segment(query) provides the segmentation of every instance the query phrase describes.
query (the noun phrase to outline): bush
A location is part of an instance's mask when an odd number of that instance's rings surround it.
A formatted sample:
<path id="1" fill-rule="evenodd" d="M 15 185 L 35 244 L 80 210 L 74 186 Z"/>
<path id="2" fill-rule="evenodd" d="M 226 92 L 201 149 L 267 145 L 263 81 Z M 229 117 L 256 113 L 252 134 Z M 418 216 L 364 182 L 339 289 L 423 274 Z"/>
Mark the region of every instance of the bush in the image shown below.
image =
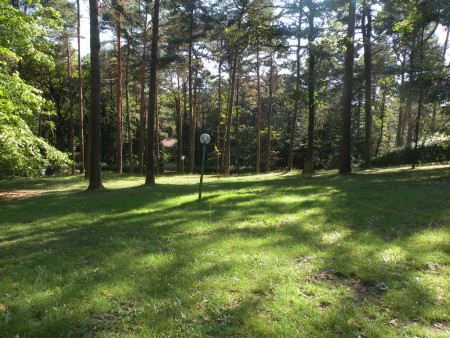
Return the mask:
<path id="1" fill-rule="evenodd" d="M 445 163 L 450 162 L 450 139 L 449 139 L 418 147 L 417 152 L 418 164 Z M 415 157 L 415 151 L 410 145 L 404 148 L 400 148 L 373 159 L 371 164 L 375 167 L 386 167 L 408 165 L 412 165 Z"/>

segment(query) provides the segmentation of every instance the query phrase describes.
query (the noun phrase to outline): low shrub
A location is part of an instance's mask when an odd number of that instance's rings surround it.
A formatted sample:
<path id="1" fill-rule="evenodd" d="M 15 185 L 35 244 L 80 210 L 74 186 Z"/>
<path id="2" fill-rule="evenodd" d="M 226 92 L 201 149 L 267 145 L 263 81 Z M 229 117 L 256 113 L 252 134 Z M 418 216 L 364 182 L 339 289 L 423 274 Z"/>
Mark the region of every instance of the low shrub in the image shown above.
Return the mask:
<path id="1" fill-rule="evenodd" d="M 438 142 L 418 147 L 416 155 L 413 147 L 409 146 L 397 149 L 377 157 L 372 160 L 372 165 L 375 167 L 387 167 L 407 165 L 411 165 L 416 157 L 417 155 L 417 164 L 444 163 L 450 162 L 450 139 L 446 139 Z"/>

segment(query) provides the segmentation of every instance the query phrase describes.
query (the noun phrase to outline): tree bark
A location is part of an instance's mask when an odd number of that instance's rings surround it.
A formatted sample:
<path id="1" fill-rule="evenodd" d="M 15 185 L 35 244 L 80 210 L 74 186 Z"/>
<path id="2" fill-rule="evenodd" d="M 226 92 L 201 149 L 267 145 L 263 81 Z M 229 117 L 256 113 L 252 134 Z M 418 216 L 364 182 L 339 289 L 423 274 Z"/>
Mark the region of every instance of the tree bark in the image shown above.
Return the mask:
<path id="1" fill-rule="evenodd" d="M 98 11 L 98 0 L 89 0 L 90 22 L 90 34 L 91 66 L 91 99 L 90 124 L 90 138 L 91 142 L 90 161 L 90 173 L 88 190 L 103 190 L 101 171 L 101 91 L 100 56 L 100 47 Z"/>
<path id="2" fill-rule="evenodd" d="M 345 45 L 346 45 L 344 77 L 344 90 L 342 104 L 342 131 L 339 173 L 342 174 L 350 174 L 352 170 L 351 165 L 351 120 L 352 114 L 351 110 L 352 106 L 352 93 L 353 75 L 354 53 L 354 39 L 355 27 L 356 5 L 356 0 L 349 0 L 349 16 L 346 41 Z"/>
<path id="3" fill-rule="evenodd" d="M 193 104 L 193 69 L 192 60 L 193 48 L 194 10 L 193 5 L 191 5 L 190 12 L 189 38 L 188 55 L 188 71 L 189 109 L 189 117 L 190 121 L 189 130 L 189 173 L 193 174 L 194 170 L 195 154 L 195 145 L 196 123 L 195 108 Z"/>
<path id="4" fill-rule="evenodd" d="M 233 108 L 236 78 L 238 65 L 239 61 L 238 55 L 238 51 L 239 46 L 236 40 L 232 47 L 232 54 L 229 60 L 230 68 L 230 90 L 228 99 L 227 110 L 226 128 L 225 132 L 224 143 L 224 172 L 225 176 L 230 176 L 231 152 L 231 127 Z M 242 21 L 243 14 L 243 10 L 241 10 L 238 20 L 238 30 L 240 30 Z"/>
<path id="5" fill-rule="evenodd" d="M 450 30 L 450 26 L 447 26 L 446 29 L 447 31 L 445 40 L 443 50 L 443 54 L 442 56 L 444 63 L 445 64 L 447 48 L 448 48 L 449 34 Z"/>
<path id="6" fill-rule="evenodd" d="M 130 46 L 128 42 L 127 54 L 126 56 L 125 79 L 125 91 L 126 109 L 126 113 L 127 135 L 128 143 L 129 165 L 129 173 L 132 174 L 134 170 L 133 165 L 133 147 L 132 142 L 131 123 L 130 114 L 129 91 L 129 72 Z"/>
<path id="7" fill-rule="evenodd" d="M 224 166 L 224 175 L 229 177 L 230 173 L 231 151 L 231 126 L 233 107 L 234 96 L 236 75 L 237 69 L 237 51 L 235 46 L 235 48 L 231 62 L 230 85 L 230 92 L 228 100 L 227 113 L 226 131 L 225 138 L 225 152 L 224 157 L 225 161 Z"/>
<path id="8" fill-rule="evenodd" d="M 176 99 L 177 121 L 177 155 L 178 173 L 181 174 L 183 173 L 183 163 L 182 156 L 183 156 L 182 152 L 183 148 L 182 149 L 183 144 L 182 135 L 183 121 L 181 95 L 180 77 L 178 71 L 177 73 L 177 94 Z"/>
<path id="9" fill-rule="evenodd" d="M 73 106 L 72 79 L 72 69 L 71 54 L 69 38 L 68 32 L 66 30 L 66 43 L 67 71 L 68 88 L 69 102 L 69 151 L 71 154 L 71 161 L 72 159 L 71 167 L 71 174 L 75 176 L 75 156 L 74 133 L 74 125 Z"/>
<path id="10" fill-rule="evenodd" d="M 425 27 L 422 26 L 420 38 L 420 61 L 419 68 L 420 66 L 419 75 L 419 79 L 420 83 L 419 84 L 420 88 L 419 90 L 418 107 L 418 111 L 415 123 L 414 147 L 413 158 L 412 169 L 414 169 L 419 160 L 419 156 L 418 145 L 421 117 L 423 106 L 424 97 L 423 80 L 423 59 L 424 55 L 423 51 L 424 37 L 424 31 Z"/>
<path id="11" fill-rule="evenodd" d="M 371 47 L 372 21 L 369 0 L 364 0 L 363 5 L 363 9 L 364 13 L 362 21 L 362 26 L 364 46 L 365 92 L 365 138 L 364 164 L 367 169 L 371 167 L 372 132 L 372 81 L 371 76 L 372 72 Z M 365 19 L 367 19 L 367 26 L 365 23 Z"/>
<path id="12" fill-rule="evenodd" d="M 435 135 L 434 134 L 436 130 L 436 118 L 438 106 L 439 105 L 436 101 L 433 106 L 432 116 L 431 131 L 431 135 Z M 443 48 L 443 52 L 442 57 L 443 63 L 445 66 L 446 60 L 446 53 L 448 45 L 449 36 L 450 28 L 449 26 L 446 27 L 447 31 L 445 40 Z"/>
<path id="13" fill-rule="evenodd" d="M 266 160 L 266 173 L 269 173 L 271 170 L 271 153 L 272 123 L 273 101 L 273 92 L 274 70 L 273 53 L 271 56 L 270 72 L 269 79 L 269 97 L 268 102 L 269 100 L 268 115 L 268 132 L 267 139 Z"/>
<path id="14" fill-rule="evenodd" d="M 404 117 L 405 111 L 404 113 L 405 101 L 405 92 L 404 94 L 405 88 L 404 90 L 405 76 L 404 71 L 402 70 L 400 85 L 400 105 L 398 115 L 398 120 L 396 136 L 396 147 L 401 148 L 403 145 L 404 123 Z M 402 65 L 402 69 L 403 69 L 405 64 L 404 60 L 403 59 Z"/>
<path id="15" fill-rule="evenodd" d="M 235 159 L 236 173 L 239 174 L 240 168 L 240 103 L 239 99 L 240 91 L 241 79 L 242 81 L 241 74 L 241 68 L 239 64 L 237 68 L 236 90 L 236 100 L 235 104 L 236 110 L 236 122 L 235 135 L 236 139 L 235 152 Z"/>
<path id="16" fill-rule="evenodd" d="M 380 146 L 382 141 L 383 135 L 384 123 L 385 109 L 386 105 L 387 85 L 388 84 L 385 84 L 383 89 L 382 100 L 381 113 L 380 120 L 381 118 L 380 135 L 377 144 L 375 152 L 375 156 L 378 156 Z"/>
<path id="17" fill-rule="evenodd" d="M 160 174 L 160 154 L 159 133 L 159 115 L 158 94 L 158 78 L 156 79 L 156 83 L 155 114 L 155 165 L 155 174 L 158 175 Z"/>
<path id="18" fill-rule="evenodd" d="M 221 116 L 222 112 L 222 67 L 223 61 L 221 60 L 219 61 L 218 70 L 218 102 L 217 125 L 217 136 L 216 140 L 217 160 L 217 175 L 219 176 L 221 165 L 221 158 L 223 158 L 221 143 L 221 130 L 220 126 L 222 118 Z M 221 51 L 223 47 L 223 45 L 222 47 L 223 41 L 222 39 L 221 42 Z"/>
<path id="19" fill-rule="evenodd" d="M 307 175 L 314 173 L 314 136 L 315 114 L 315 53 L 313 45 L 314 39 L 314 17 L 313 4 L 312 1 L 309 5 L 309 9 L 308 20 L 309 25 L 308 44 L 309 49 L 308 72 L 308 116 L 309 114 L 308 122 L 308 126 L 307 149 L 305 161 L 304 163 L 303 174 Z"/>
<path id="20" fill-rule="evenodd" d="M 123 161 L 123 125 L 122 102 L 122 76 L 121 53 L 121 15 L 120 11 L 116 11 L 117 13 L 117 32 L 116 30 L 117 38 L 117 55 L 116 53 L 117 61 L 117 73 L 116 96 L 117 125 L 117 171 L 120 175 L 122 173 Z M 120 1 L 119 4 L 120 7 Z"/>
<path id="21" fill-rule="evenodd" d="M 149 112 L 147 130 L 147 137 L 146 176 L 145 185 L 155 185 L 155 160 L 154 155 L 155 127 L 156 99 L 157 101 L 157 73 L 158 51 L 159 25 L 159 11 L 160 1 L 156 0 L 154 1 L 152 23 L 153 23 L 152 34 L 150 68 L 149 98 Z"/>
<path id="22" fill-rule="evenodd" d="M 299 113 L 299 105 L 300 99 L 299 101 L 300 83 L 300 65 L 301 31 L 301 26 L 303 9 L 303 2 L 304 1 L 300 0 L 299 11 L 299 16 L 297 36 L 296 66 L 296 77 L 295 92 L 294 113 L 292 119 L 292 123 L 291 127 L 289 148 L 288 155 L 287 172 L 292 171 L 293 167 L 293 153 L 297 121 Z"/>
<path id="23" fill-rule="evenodd" d="M 261 102 L 261 96 L 260 61 L 260 49 L 259 42 L 257 42 L 256 61 L 257 88 L 257 115 L 256 138 L 256 174 L 260 174 L 260 166 L 261 144 L 261 139 L 260 135 L 261 129 L 261 109 L 262 111 Z"/>
<path id="24" fill-rule="evenodd" d="M 404 114 L 403 123 L 403 130 L 406 130 L 406 146 L 410 146 L 413 141 L 414 128 L 413 113 L 412 108 L 413 110 L 413 94 L 411 90 L 410 89 L 407 95 Z"/>
<path id="25" fill-rule="evenodd" d="M 360 84 L 362 85 L 358 88 L 357 95 L 357 102 L 356 115 L 355 119 L 356 119 L 355 124 L 357 129 L 356 130 L 356 139 L 359 143 L 361 139 L 361 109 L 363 101 L 363 94 L 364 94 L 362 86 L 364 85 Z M 360 159 L 360 152 L 358 148 L 358 152 L 357 156 L 358 156 L 357 162 L 359 165 Z"/>
<path id="26" fill-rule="evenodd" d="M 143 37 L 143 51 L 141 63 L 140 76 L 140 116 L 139 139 L 139 155 L 138 153 L 139 161 L 139 168 L 140 174 L 144 174 L 145 143 L 145 131 L 147 122 L 146 119 L 146 99 L 145 95 L 146 69 L 147 59 L 146 61 L 147 53 L 147 24 L 148 14 L 146 10 L 144 26 Z"/>
<path id="27" fill-rule="evenodd" d="M 404 127 L 407 131 L 406 140 L 406 145 L 409 146 L 412 144 L 413 140 L 415 123 L 414 123 L 412 107 L 413 107 L 413 97 L 414 93 L 411 86 L 415 81 L 416 52 L 416 46 L 417 32 L 418 31 L 414 30 L 412 41 L 411 51 L 410 55 L 409 72 L 409 77 L 408 82 L 410 87 L 407 92 L 407 95 L 404 120 Z"/>
<path id="28" fill-rule="evenodd" d="M 83 85 L 82 76 L 81 53 L 81 45 L 80 38 L 81 40 L 80 27 L 80 0 L 77 0 L 77 35 L 78 57 L 78 76 L 79 80 L 78 84 L 79 104 L 79 132 L 80 154 L 80 160 L 81 164 L 80 173 L 84 175 L 85 167 L 85 158 L 84 135 L 84 122 L 83 99 Z"/>

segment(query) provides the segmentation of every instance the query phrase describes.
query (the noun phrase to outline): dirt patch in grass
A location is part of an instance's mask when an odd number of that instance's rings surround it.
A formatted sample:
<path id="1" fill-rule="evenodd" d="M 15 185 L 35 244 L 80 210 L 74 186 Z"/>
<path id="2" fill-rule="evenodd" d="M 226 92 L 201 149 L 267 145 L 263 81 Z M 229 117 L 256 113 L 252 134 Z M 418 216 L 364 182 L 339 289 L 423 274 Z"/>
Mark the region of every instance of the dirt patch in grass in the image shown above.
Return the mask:
<path id="1" fill-rule="evenodd" d="M 39 190 L 23 189 L 19 189 L 21 190 L 0 191 L 0 201 L 6 201 L 21 200 L 37 196 L 39 196 L 45 193 L 45 190 Z"/>
<path id="2" fill-rule="evenodd" d="M 135 302 L 114 302 L 115 306 L 111 310 L 104 312 L 98 313 L 94 313 L 90 314 L 90 331 L 98 333 L 104 331 L 110 332 L 119 331 L 121 327 L 127 327 L 131 330 L 132 326 L 136 324 L 136 319 L 138 315 L 143 309 L 137 307 Z"/>
<path id="3" fill-rule="evenodd" d="M 334 281 L 337 280 L 343 280 L 347 277 L 346 276 L 340 273 L 333 270 L 323 270 L 315 273 L 314 276 L 313 280 L 317 281 L 318 282 L 326 280 Z"/>
<path id="4" fill-rule="evenodd" d="M 353 278 L 348 285 L 347 291 L 348 290 L 358 298 L 362 299 L 366 298 L 371 297 L 379 298 L 386 291 L 387 287 L 384 283 L 375 283 L 362 280 L 357 278 Z"/>
<path id="5" fill-rule="evenodd" d="M 346 286 L 347 290 L 357 298 L 364 299 L 370 297 L 378 298 L 388 289 L 384 282 L 375 283 L 370 281 L 366 281 L 352 276 L 348 276 L 340 273 L 333 270 L 323 270 L 315 273 L 313 277 L 313 282 L 318 283 L 325 281 L 329 281 L 333 284 L 342 286 L 342 285 Z"/>

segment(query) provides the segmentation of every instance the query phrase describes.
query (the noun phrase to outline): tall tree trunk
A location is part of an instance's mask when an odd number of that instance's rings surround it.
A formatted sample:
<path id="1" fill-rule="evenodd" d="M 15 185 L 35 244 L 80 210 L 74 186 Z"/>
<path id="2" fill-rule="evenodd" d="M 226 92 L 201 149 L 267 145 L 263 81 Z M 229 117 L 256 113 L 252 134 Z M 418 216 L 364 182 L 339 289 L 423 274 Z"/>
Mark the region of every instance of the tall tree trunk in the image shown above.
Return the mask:
<path id="1" fill-rule="evenodd" d="M 402 147 L 403 145 L 403 128 L 404 109 L 404 102 L 400 97 L 400 103 L 398 115 L 398 120 L 396 136 L 396 147 Z"/>
<path id="2" fill-rule="evenodd" d="M 155 126 L 155 119 L 157 96 L 157 72 L 158 50 L 159 24 L 159 12 L 160 0 L 154 0 L 152 21 L 153 25 L 152 30 L 151 53 L 150 66 L 149 100 L 149 112 L 147 130 L 147 137 L 146 176 L 145 185 L 155 185 L 155 160 L 154 156 Z"/>
<path id="3" fill-rule="evenodd" d="M 134 170 L 133 165 L 133 146 L 132 142 L 131 123 L 130 114 L 129 91 L 129 67 L 130 51 L 131 49 L 129 43 L 128 43 L 126 59 L 125 78 L 125 91 L 126 109 L 126 113 L 127 135 L 128 143 L 129 165 L 129 173 L 132 174 Z"/>
<path id="4" fill-rule="evenodd" d="M 222 67 L 223 61 L 221 60 L 219 61 L 218 72 L 218 102 L 217 125 L 217 136 L 216 140 L 217 156 L 217 175 L 219 176 L 221 164 L 221 157 L 223 160 L 222 152 L 223 152 L 221 144 L 221 128 L 220 126 L 222 118 L 221 116 L 222 112 Z M 222 51 L 222 46 L 223 40 L 221 40 L 221 49 Z"/>
<path id="5" fill-rule="evenodd" d="M 202 98 L 201 86 L 200 88 L 197 93 L 198 93 L 200 99 L 200 103 L 198 107 L 198 114 L 200 113 L 201 118 L 200 121 L 201 134 L 203 134 L 205 130 L 205 110 L 208 109 L 208 105 L 206 105 L 206 109 L 205 107 L 204 99 L 203 101 Z"/>
<path id="6" fill-rule="evenodd" d="M 90 113 L 87 117 L 87 139 L 86 160 L 86 166 L 84 178 L 85 180 L 89 180 L 90 178 L 90 170 L 91 166 L 90 162 L 91 160 L 92 146 L 92 131 L 91 129 L 92 121 L 91 119 L 92 117 Z"/>
<path id="7" fill-rule="evenodd" d="M 157 77 L 156 84 L 156 95 L 155 102 L 156 100 L 155 107 L 155 174 L 158 175 L 160 174 L 160 153 L 159 134 L 159 130 L 160 132 L 159 125 L 159 115 L 158 94 L 158 79 Z"/>
<path id="8" fill-rule="evenodd" d="M 79 132 L 80 154 L 80 160 L 81 164 L 80 173 L 84 175 L 85 161 L 84 135 L 84 125 L 83 127 L 84 122 L 83 101 L 83 85 L 82 76 L 81 53 L 81 47 L 80 38 L 81 40 L 80 31 L 80 0 L 77 0 L 77 35 L 78 57 L 78 77 L 79 79 L 78 84 L 79 106 Z"/>
<path id="9" fill-rule="evenodd" d="M 90 116 L 89 120 L 90 124 L 89 131 L 91 144 L 90 149 L 90 173 L 88 190 L 103 190 L 101 171 L 101 91 L 100 60 L 100 45 L 98 12 L 98 0 L 89 0 L 90 22 L 90 29 L 91 73 L 91 103 Z"/>
<path id="10" fill-rule="evenodd" d="M 193 22 L 194 10 L 191 4 L 190 15 L 189 35 L 188 58 L 188 75 L 189 97 L 189 116 L 190 120 L 189 133 L 189 173 L 193 174 L 194 170 L 195 154 L 195 147 L 196 123 L 195 108 L 193 104 L 193 67 L 192 63 L 193 45 L 193 32 L 194 20 Z"/>
<path id="11" fill-rule="evenodd" d="M 189 132 L 190 130 L 190 149 L 189 147 L 190 155 L 190 168 L 190 173 L 193 174 L 195 165 L 195 156 L 196 134 L 198 121 L 197 110 L 197 90 L 196 85 L 194 82 L 192 86 L 191 100 L 191 104 L 190 127 Z"/>
<path id="12" fill-rule="evenodd" d="M 358 90 L 357 95 L 357 100 L 356 119 L 356 139 L 358 143 L 360 142 L 361 138 L 361 110 L 363 98 L 363 91 L 362 84 L 361 84 Z M 360 152 L 358 148 L 358 152 L 357 157 L 358 155 L 357 162 L 359 165 L 360 161 Z"/>
<path id="13" fill-rule="evenodd" d="M 187 82 L 188 81 L 184 80 L 182 85 L 183 101 L 183 123 L 184 123 L 189 120 L 188 103 L 188 89 Z"/>
<path id="14" fill-rule="evenodd" d="M 69 112 L 70 110 L 69 117 L 69 151 L 71 154 L 71 161 L 72 159 L 71 168 L 71 174 L 75 176 L 75 156 L 74 133 L 74 123 L 73 119 L 74 119 L 73 109 L 72 76 L 72 70 L 71 53 L 68 32 L 66 32 L 66 41 L 67 71 L 68 86 L 69 104 Z"/>
<path id="15" fill-rule="evenodd" d="M 148 14 L 146 10 L 145 18 L 143 36 L 143 52 L 141 61 L 140 78 L 140 116 L 139 139 L 139 151 L 138 155 L 139 159 L 139 167 L 140 175 L 144 173 L 145 142 L 145 130 L 147 121 L 146 120 L 146 99 L 145 95 L 146 79 L 146 71 L 147 59 L 146 61 L 147 53 L 147 34 L 148 26 L 147 28 Z"/>
<path id="16" fill-rule="evenodd" d="M 309 9 L 308 20 L 309 25 L 308 44 L 309 51 L 308 70 L 308 113 L 308 126 L 307 149 L 305 161 L 304 163 L 303 174 L 312 174 L 314 171 L 314 136 L 315 114 L 315 53 L 313 44 L 314 40 L 314 13 L 313 4 L 312 1 L 309 5 Z"/>
<path id="17" fill-rule="evenodd" d="M 117 120 L 117 171 L 120 175 L 122 173 L 123 161 L 123 126 L 122 103 L 122 76 L 121 53 L 121 12 L 117 11 L 117 68 L 117 87 L 116 98 Z M 119 4 L 120 7 L 120 1 Z"/>
<path id="18" fill-rule="evenodd" d="M 271 151 L 272 123 L 273 101 L 273 90 L 274 72 L 273 55 L 272 53 L 271 58 L 269 82 L 269 100 L 268 115 L 268 131 L 267 140 L 266 163 L 266 173 L 269 173 L 271 169 Z"/>
<path id="19" fill-rule="evenodd" d="M 227 111 L 226 131 L 225 138 L 224 157 L 225 161 L 224 166 L 224 175 L 229 177 L 230 173 L 231 151 L 231 126 L 233 107 L 234 98 L 235 84 L 237 68 L 237 51 L 235 48 L 232 58 L 231 62 L 230 85 L 230 92 L 228 100 Z"/>
<path id="20" fill-rule="evenodd" d="M 260 135 L 261 129 L 261 91 L 260 58 L 260 46 L 258 41 L 257 43 L 256 60 L 257 90 L 257 115 L 256 138 L 256 173 L 259 174 L 260 172 L 260 165 L 261 145 L 261 139 Z"/>
<path id="21" fill-rule="evenodd" d="M 445 40 L 443 49 L 443 53 L 442 58 L 445 66 L 446 58 L 446 53 L 447 51 L 449 38 L 450 26 L 447 26 L 446 28 L 446 32 L 447 31 Z"/>
<path id="22" fill-rule="evenodd" d="M 431 122 L 430 131 L 431 137 L 435 134 L 436 130 L 436 122 L 438 106 L 439 105 L 436 101 L 433 105 L 432 110 Z"/>
<path id="23" fill-rule="evenodd" d="M 450 30 L 450 26 L 447 26 L 447 34 L 445 36 L 444 49 L 442 53 L 442 59 L 444 62 L 444 66 L 445 64 L 445 60 L 446 60 L 445 56 L 447 55 L 448 41 L 449 34 Z"/>
<path id="24" fill-rule="evenodd" d="M 405 109 L 403 123 L 403 130 L 406 130 L 406 145 L 410 146 L 413 141 L 413 136 L 414 132 L 413 130 L 414 126 L 413 117 L 413 94 L 411 91 L 406 95 L 408 95 L 406 99 Z"/>
<path id="25" fill-rule="evenodd" d="M 339 172 L 341 174 L 347 174 L 351 173 L 351 123 L 352 93 L 353 75 L 354 53 L 354 40 L 355 26 L 356 4 L 356 0 L 349 0 L 349 16 L 346 43 L 344 78 L 344 89 L 342 104 L 342 133 Z"/>
<path id="26" fill-rule="evenodd" d="M 405 113 L 404 109 L 405 105 L 405 91 L 404 87 L 405 81 L 405 76 L 404 72 L 405 60 L 403 60 L 402 63 L 402 70 L 400 86 L 400 105 L 398 115 L 398 120 L 396 136 L 396 147 L 401 148 L 403 145 L 404 123 L 404 117 Z"/>
<path id="27" fill-rule="evenodd" d="M 404 123 L 405 129 L 407 128 L 406 144 L 409 146 L 413 143 L 414 128 L 414 124 L 412 108 L 413 106 L 413 100 L 414 92 L 410 87 L 407 94 Z M 417 33 L 415 29 L 414 31 L 412 40 L 412 44 L 410 56 L 409 73 L 409 77 L 408 81 L 410 86 L 414 83 L 415 79 L 416 53 L 416 43 Z"/>
<path id="28" fill-rule="evenodd" d="M 382 141 L 383 135 L 385 110 L 386 104 L 387 86 L 388 86 L 386 82 L 384 85 L 382 97 L 381 116 L 380 115 L 381 122 L 380 131 L 380 135 L 377 144 L 375 152 L 375 156 L 378 156 L 380 146 Z"/>
<path id="29" fill-rule="evenodd" d="M 231 152 L 231 127 L 233 108 L 235 85 L 237 72 L 237 68 L 239 63 L 238 50 L 239 46 L 236 40 L 232 47 L 233 48 L 232 53 L 231 59 L 229 60 L 230 68 L 230 88 L 228 100 L 227 110 L 227 114 L 226 127 L 224 141 L 225 141 L 224 148 L 224 172 L 225 176 L 230 176 Z M 240 30 L 242 21 L 243 14 L 243 10 L 239 13 L 238 22 L 238 30 Z"/>
<path id="30" fill-rule="evenodd" d="M 433 104 L 432 118 L 431 127 L 431 135 L 435 135 L 434 134 L 436 131 L 436 120 L 438 107 L 439 103 L 437 102 Z M 446 53 L 448 45 L 449 36 L 450 28 L 448 25 L 447 27 L 447 31 L 443 49 L 442 59 L 443 61 L 443 65 L 445 65 L 446 61 Z"/>
<path id="31" fill-rule="evenodd" d="M 415 123 L 414 146 L 412 169 L 414 169 L 419 160 L 418 144 L 420 127 L 424 96 L 423 81 L 423 60 L 424 54 L 423 56 L 424 32 L 425 28 L 426 27 L 422 26 L 420 38 L 420 62 L 419 66 L 420 68 L 419 75 L 419 79 L 420 83 L 419 84 L 420 88 L 419 90 L 418 107 L 418 111 Z"/>
<path id="32" fill-rule="evenodd" d="M 295 92 L 294 113 L 292 118 L 292 122 L 290 134 L 290 139 L 288 155 L 287 172 L 292 171 L 293 167 L 293 153 L 297 121 L 299 113 L 299 108 L 300 76 L 300 60 L 301 38 L 301 27 L 303 8 L 303 2 L 304 1 L 300 0 L 299 9 L 299 15 L 297 35 L 297 40 L 296 63 L 296 77 Z"/>
<path id="33" fill-rule="evenodd" d="M 235 135 L 236 139 L 235 158 L 236 173 L 239 174 L 240 168 L 240 106 L 239 97 L 240 93 L 241 77 L 241 70 L 240 63 L 237 68 L 238 70 L 236 82 L 236 101 L 235 105 L 236 109 L 236 124 Z"/>
<path id="34" fill-rule="evenodd" d="M 369 0 L 364 0 L 363 7 L 364 14 L 362 20 L 362 26 L 364 46 L 364 53 L 365 97 L 365 139 L 364 164 L 367 169 L 371 167 L 372 132 L 372 81 L 371 76 L 372 72 L 371 49 L 372 20 L 371 15 L 371 10 Z M 365 19 L 367 19 L 367 24 L 366 26 Z"/>
<path id="35" fill-rule="evenodd" d="M 183 143 L 182 136 L 183 122 L 182 105 L 181 98 L 181 94 L 180 77 L 178 71 L 177 72 L 177 94 L 176 99 L 177 121 L 177 164 L 178 173 L 181 174 L 183 173 L 183 158 L 182 160 L 183 153 L 182 155 L 183 147 L 182 149 Z"/>

